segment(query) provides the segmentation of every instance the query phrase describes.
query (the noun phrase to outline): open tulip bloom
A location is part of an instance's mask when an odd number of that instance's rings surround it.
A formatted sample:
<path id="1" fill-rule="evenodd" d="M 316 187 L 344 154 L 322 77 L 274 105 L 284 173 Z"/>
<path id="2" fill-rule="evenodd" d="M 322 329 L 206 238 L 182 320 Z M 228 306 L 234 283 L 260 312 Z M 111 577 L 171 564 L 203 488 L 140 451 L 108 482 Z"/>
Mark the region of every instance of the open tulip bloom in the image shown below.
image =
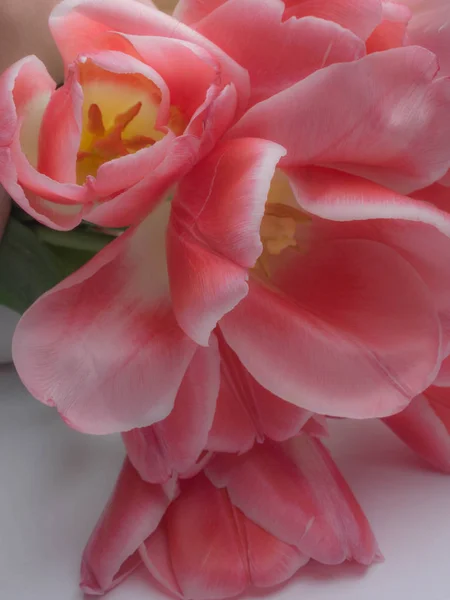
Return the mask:
<path id="1" fill-rule="evenodd" d="M 14 335 L 13 356 L 20 377 L 33 396 L 57 410 L 68 425 L 90 435 L 121 432 L 128 455 L 115 490 L 84 552 L 81 587 L 90 594 L 105 593 L 141 564 L 173 597 L 204 600 L 234 597 L 250 587 L 268 587 L 286 581 L 311 559 L 330 565 L 353 559 L 367 566 L 381 557 L 368 521 L 323 444 L 327 417 L 379 418 L 434 467 L 450 472 L 450 30 L 439 25 L 450 20 L 447 0 L 207 0 L 180 0 L 172 16 L 133 0 L 65 0 L 51 13 L 49 25 L 65 65 L 65 82 L 58 88 L 37 57 L 26 57 L 10 67 L 0 78 L 0 183 L 17 204 L 36 221 L 61 235 L 89 222 L 96 230 L 114 232 L 114 239 L 85 264 L 37 299 L 23 316 Z"/>

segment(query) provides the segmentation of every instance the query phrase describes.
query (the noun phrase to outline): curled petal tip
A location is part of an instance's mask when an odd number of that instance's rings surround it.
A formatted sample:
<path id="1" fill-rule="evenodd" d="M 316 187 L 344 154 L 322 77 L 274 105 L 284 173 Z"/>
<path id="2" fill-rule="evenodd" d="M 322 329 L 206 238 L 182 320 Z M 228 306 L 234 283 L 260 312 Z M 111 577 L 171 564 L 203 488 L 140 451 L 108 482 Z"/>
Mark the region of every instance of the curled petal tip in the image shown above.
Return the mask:
<path id="1" fill-rule="evenodd" d="M 82 592 L 88 595 L 101 595 L 105 592 L 101 588 L 94 574 L 89 566 L 85 560 L 83 560 L 81 565 L 80 582 L 79 586 Z"/>
<path id="2" fill-rule="evenodd" d="M 373 563 L 381 563 L 385 562 L 385 558 L 384 556 L 379 549 L 378 549 L 374 557 Z"/>

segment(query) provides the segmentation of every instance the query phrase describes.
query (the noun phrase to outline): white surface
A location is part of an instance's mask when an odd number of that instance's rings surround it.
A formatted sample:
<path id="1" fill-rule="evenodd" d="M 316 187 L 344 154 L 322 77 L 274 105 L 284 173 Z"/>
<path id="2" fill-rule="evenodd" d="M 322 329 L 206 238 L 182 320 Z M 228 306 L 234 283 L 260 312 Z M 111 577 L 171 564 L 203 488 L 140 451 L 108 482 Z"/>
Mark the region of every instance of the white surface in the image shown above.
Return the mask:
<path id="1" fill-rule="evenodd" d="M 108 496 L 121 463 L 123 451 L 118 437 L 102 438 L 84 436 L 68 429 L 53 410 L 41 405 L 27 394 L 10 367 L 0 367 L 0 600 L 79 600 L 83 597 L 77 588 L 79 558 L 85 542 Z M 272 597 L 278 600 L 444 600 L 450 600 L 450 477 L 429 471 L 379 423 L 353 423 L 335 422 L 332 427 L 332 448 L 336 460 L 353 488 L 373 525 L 387 562 L 367 570 L 351 565 L 336 567 L 307 566 L 289 585 L 274 592 Z M 139 573 L 107 596 L 108 600 L 161 600 L 167 597 L 150 587 L 143 573 Z M 264 597 L 255 593 L 252 598 Z"/>

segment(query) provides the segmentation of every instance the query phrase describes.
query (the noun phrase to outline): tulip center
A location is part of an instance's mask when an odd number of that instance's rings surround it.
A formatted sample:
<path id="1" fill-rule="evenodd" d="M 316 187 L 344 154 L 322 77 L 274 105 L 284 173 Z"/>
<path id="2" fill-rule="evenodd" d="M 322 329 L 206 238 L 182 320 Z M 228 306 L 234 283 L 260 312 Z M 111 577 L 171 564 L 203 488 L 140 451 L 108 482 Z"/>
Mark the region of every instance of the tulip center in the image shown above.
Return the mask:
<path id="1" fill-rule="evenodd" d="M 89 60 L 80 65 L 80 81 L 83 91 L 82 126 L 81 138 L 77 156 L 77 183 L 82 185 L 88 176 L 96 176 L 98 169 L 106 162 L 135 153 L 153 145 L 164 137 L 169 129 L 178 136 L 183 132 L 186 125 L 184 117 L 176 107 L 170 107 L 169 120 L 165 128 L 155 127 L 161 100 L 161 92 L 153 82 L 139 74 L 124 74 L 107 72 Z"/>
<path id="2" fill-rule="evenodd" d="M 258 272 L 266 277 L 270 277 L 273 269 L 279 262 L 281 255 L 288 250 L 303 254 L 307 251 L 309 240 L 309 227 L 311 220 L 309 216 L 300 209 L 291 190 L 287 177 L 282 173 L 277 171 L 272 183 L 260 228 L 260 238 L 263 246 L 263 250 L 255 266 Z"/>
<path id="3" fill-rule="evenodd" d="M 301 217 L 301 213 L 294 208 L 283 204 L 274 203 L 269 203 L 266 207 L 264 216 L 261 223 L 260 234 L 264 249 L 269 255 L 279 255 L 288 247 L 297 247 L 297 242 L 295 238 L 297 223 Z"/>
<path id="4" fill-rule="evenodd" d="M 125 111 L 117 115 L 111 127 L 106 128 L 101 110 L 98 104 L 91 104 L 88 110 L 86 132 L 91 138 L 84 149 L 80 149 L 77 155 L 77 162 L 79 166 L 79 173 L 85 178 L 87 174 L 95 175 L 100 165 L 113 159 L 133 153 L 143 148 L 153 145 L 157 141 L 153 137 L 142 135 L 125 136 L 125 131 L 127 127 L 139 113 L 142 107 L 142 103 L 138 102 Z"/>

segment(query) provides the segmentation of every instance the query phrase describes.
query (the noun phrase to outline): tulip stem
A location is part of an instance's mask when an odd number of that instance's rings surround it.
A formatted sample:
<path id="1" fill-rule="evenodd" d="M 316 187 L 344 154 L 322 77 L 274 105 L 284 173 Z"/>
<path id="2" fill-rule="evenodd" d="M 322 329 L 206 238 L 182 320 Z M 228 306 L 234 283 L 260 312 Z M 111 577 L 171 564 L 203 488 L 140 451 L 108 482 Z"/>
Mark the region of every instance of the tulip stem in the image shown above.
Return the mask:
<path id="1" fill-rule="evenodd" d="M 53 230 L 41 225 L 33 224 L 32 229 L 39 240 L 53 246 L 93 252 L 98 252 L 114 239 L 113 237 L 102 233 L 81 231 L 76 230 L 64 232 Z"/>

